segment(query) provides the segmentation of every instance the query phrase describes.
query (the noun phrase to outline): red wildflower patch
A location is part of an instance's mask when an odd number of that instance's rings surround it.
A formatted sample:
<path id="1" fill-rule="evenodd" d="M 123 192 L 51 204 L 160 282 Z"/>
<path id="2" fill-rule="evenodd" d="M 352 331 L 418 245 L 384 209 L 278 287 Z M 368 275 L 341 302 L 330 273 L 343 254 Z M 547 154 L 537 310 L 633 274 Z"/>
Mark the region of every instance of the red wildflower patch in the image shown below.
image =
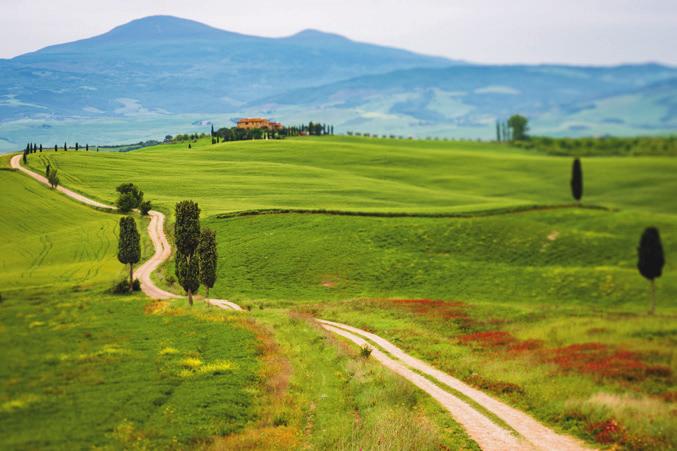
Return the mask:
<path id="1" fill-rule="evenodd" d="M 389 304 L 406 309 L 415 314 L 435 318 L 458 320 L 470 320 L 467 313 L 467 307 L 465 303 L 457 301 L 449 301 L 426 299 L 391 299 L 385 301 Z"/>
<path id="2" fill-rule="evenodd" d="M 525 391 L 518 385 L 513 383 L 500 381 L 495 381 L 484 378 L 476 374 L 472 374 L 466 381 L 470 384 L 479 388 L 496 393 L 502 394 L 513 393 L 517 393 L 521 394 Z"/>
<path id="3" fill-rule="evenodd" d="M 612 348 L 600 343 L 581 343 L 551 350 L 545 360 L 556 364 L 562 369 L 597 375 L 605 377 L 629 380 L 641 380 L 649 376 L 670 375 L 669 367 L 649 366 L 640 360 L 637 354 L 621 348 Z"/>
<path id="4" fill-rule="evenodd" d="M 543 347 L 543 341 L 535 339 L 529 339 L 522 341 L 518 341 L 509 347 L 509 351 L 515 353 L 519 353 L 531 351 L 534 351 Z"/>
<path id="5" fill-rule="evenodd" d="M 603 421 L 589 424 L 587 427 L 588 432 L 593 435 L 594 439 L 599 443 L 604 444 L 609 444 L 623 441 L 623 430 L 620 424 L 613 419 Z"/>

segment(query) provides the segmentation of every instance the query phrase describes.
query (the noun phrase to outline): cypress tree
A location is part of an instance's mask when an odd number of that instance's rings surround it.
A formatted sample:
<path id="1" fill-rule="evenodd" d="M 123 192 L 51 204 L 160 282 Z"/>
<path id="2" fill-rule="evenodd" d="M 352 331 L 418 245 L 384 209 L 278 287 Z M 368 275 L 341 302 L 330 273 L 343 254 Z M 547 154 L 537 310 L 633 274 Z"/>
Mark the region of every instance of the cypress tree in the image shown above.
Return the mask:
<path id="1" fill-rule="evenodd" d="M 51 187 L 51 188 L 55 189 L 58 186 L 59 182 L 58 174 L 56 169 L 50 169 L 48 177 L 48 181 Z"/>
<path id="2" fill-rule="evenodd" d="M 637 266 L 641 275 L 650 281 L 650 305 L 649 314 L 654 314 L 655 310 L 655 279 L 661 276 L 663 267 L 665 263 L 663 249 L 659 232 L 657 228 L 653 227 L 648 227 L 643 231 L 638 248 L 638 261 Z"/>
<path id="3" fill-rule="evenodd" d="M 68 147 L 67 149 L 67 142 L 64 142 L 64 151 L 67 151 Z"/>
<path id="4" fill-rule="evenodd" d="M 135 221 L 132 217 L 127 216 L 120 218 L 119 229 L 120 227 L 119 236 L 118 259 L 122 264 L 129 264 L 129 292 L 133 291 L 133 265 L 139 261 L 141 252 L 140 241 L 140 236 L 137 230 Z"/>
<path id="5" fill-rule="evenodd" d="M 75 150 L 78 151 L 79 149 L 79 144 L 77 141 L 75 145 Z"/>
<path id="6" fill-rule="evenodd" d="M 206 297 L 209 298 L 209 289 L 213 287 L 216 279 L 217 257 L 216 236 L 214 231 L 209 229 L 204 229 L 201 233 L 197 251 L 199 266 L 199 272 L 200 282 L 206 287 Z"/>
<path id="7" fill-rule="evenodd" d="M 39 152 L 42 153 L 43 149 L 43 147 L 41 143 L 39 146 Z"/>
<path id="8" fill-rule="evenodd" d="M 86 151 L 89 151 L 89 146 L 87 142 L 86 147 Z"/>
<path id="9" fill-rule="evenodd" d="M 572 194 L 574 198 L 579 206 L 583 193 L 583 179 L 581 161 L 577 158 L 573 160 L 571 180 L 570 182 Z"/>
<path id="10" fill-rule="evenodd" d="M 55 144 L 54 147 L 54 151 L 57 152 L 58 150 L 58 145 Z"/>
<path id="11" fill-rule="evenodd" d="M 26 150 L 24 150 L 23 155 L 23 163 L 26 164 L 27 164 L 27 157 L 28 151 Z"/>
<path id="12" fill-rule="evenodd" d="M 188 295 L 189 304 L 193 305 L 193 293 L 197 291 L 199 287 L 199 269 L 198 260 L 195 254 L 200 240 L 200 225 L 199 218 L 200 210 L 197 203 L 188 200 L 177 203 L 175 207 L 175 242 L 177 250 L 176 255 L 176 266 L 175 270 L 177 278 Z"/>
<path id="13" fill-rule="evenodd" d="M 51 166 L 49 162 L 48 161 L 45 171 L 45 175 L 47 179 L 49 179 Z"/>

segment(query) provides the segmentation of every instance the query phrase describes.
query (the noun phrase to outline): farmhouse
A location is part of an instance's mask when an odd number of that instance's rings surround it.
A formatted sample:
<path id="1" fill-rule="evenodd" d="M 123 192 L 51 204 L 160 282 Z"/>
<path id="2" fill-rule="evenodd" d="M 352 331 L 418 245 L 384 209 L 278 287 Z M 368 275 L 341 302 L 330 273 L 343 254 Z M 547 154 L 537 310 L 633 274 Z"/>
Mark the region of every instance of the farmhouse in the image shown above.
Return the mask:
<path id="1" fill-rule="evenodd" d="M 282 124 L 275 122 L 269 120 L 264 118 L 243 118 L 238 120 L 237 124 L 237 128 L 246 129 L 265 129 L 278 130 L 282 128 Z"/>

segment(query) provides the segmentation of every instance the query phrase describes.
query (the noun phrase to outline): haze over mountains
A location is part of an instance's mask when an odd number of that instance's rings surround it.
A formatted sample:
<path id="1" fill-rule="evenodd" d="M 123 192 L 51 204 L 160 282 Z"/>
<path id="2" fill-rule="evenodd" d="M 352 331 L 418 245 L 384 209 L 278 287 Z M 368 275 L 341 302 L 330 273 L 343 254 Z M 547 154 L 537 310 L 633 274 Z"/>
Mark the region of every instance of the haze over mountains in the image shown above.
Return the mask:
<path id="1" fill-rule="evenodd" d="M 223 31 L 195 22 L 168 16 L 155 16 L 139 19 L 92 38 L 46 48 L 8 60 L 0 60 L 0 148 L 15 149 L 30 141 L 49 143 L 76 140 L 98 143 L 128 142 L 163 136 L 167 133 L 202 130 L 209 121 L 221 126 L 242 115 L 265 115 L 284 122 L 316 120 L 334 123 L 336 130 L 423 136 L 493 137 L 495 118 L 504 118 L 513 113 L 527 114 L 532 120 L 534 132 L 571 135 L 664 133 L 677 131 L 677 69 L 656 64 L 596 68 L 565 66 L 500 66 L 476 65 L 387 47 L 355 42 L 338 35 L 309 30 L 284 38 L 262 38 Z"/>

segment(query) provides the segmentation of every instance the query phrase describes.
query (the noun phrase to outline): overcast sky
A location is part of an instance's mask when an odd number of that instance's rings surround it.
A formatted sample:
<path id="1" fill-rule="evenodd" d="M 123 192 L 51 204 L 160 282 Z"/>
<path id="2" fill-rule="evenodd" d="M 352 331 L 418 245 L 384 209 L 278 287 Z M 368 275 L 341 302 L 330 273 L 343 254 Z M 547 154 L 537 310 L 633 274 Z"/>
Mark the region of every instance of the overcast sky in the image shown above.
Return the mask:
<path id="1" fill-rule="evenodd" d="M 425 53 L 484 63 L 534 63 L 551 62 L 589 64 L 607 64 L 654 61 L 677 65 L 677 0 L 236 0 L 0 0 L 0 58 L 8 58 L 52 44 L 66 42 L 103 33 L 118 25 L 146 15 L 168 14 L 197 20 L 222 29 L 264 36 L 285 36 L 307 28 L 313 28 L 338 33 L 357 40 L 399 47 Z"/>

